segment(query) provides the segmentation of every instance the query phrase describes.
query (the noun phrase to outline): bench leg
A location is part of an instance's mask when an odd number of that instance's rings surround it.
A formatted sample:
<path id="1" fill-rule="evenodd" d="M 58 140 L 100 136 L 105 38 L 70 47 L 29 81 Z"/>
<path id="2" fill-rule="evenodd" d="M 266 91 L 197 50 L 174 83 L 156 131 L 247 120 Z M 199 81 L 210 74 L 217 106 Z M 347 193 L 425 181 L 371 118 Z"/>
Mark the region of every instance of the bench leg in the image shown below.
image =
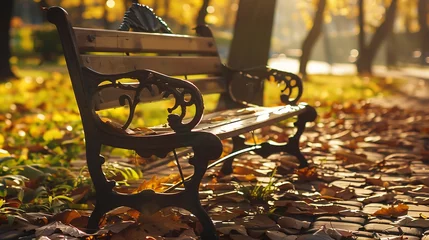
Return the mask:
<path id="1" fill-rule="evenodd" d="M 199 187 L 202 179 L 207 169 L 209 160 L 220 158 L 223 149 L 221 141 L 215 135 L 210 135 L 204 136 L 204 135 L 197 141 L 197 145 L 193 146 L 194 157 L 190 159 L 189 163 L 194 166 L 194 174 L 185 186 L 185 192 L 187 196 L 182 207 L 194 214 L 199 220 L 203 227 L 203 231 L 200 237 L 204 240 L 218 239 L 215 226 L 207 213 L 201 205 L 199 198 Z"/>
<path id="2" fill-rule="evenodd" d="M 112 192 L 112 190 L 115 185 L 115 181 L 108 181 L 105 176 L 102 170 L 102 165 L 105 161 L 104 157 L 100 155 L 101 148 L 101 144 L 94 140 L 88 139 L 86 145 L 86 152 L 87 164 L 88 168 L 96 193 L 96 205 L 94 210 L 90 217 L 88 224 L 88 229 L 92 231 L 98 230 L 98 225 L 101 218 L 107 211 L 112 210 L 104 204 L 108 201 L 103 200 L 101 199 L 106 199 L 104 195 L 109 192 Z"/>
<path id="3" fill-rule="evenodd" d="M 230 158 L 225 160 L 220 171 L 222 174 L 227 175 L 232 174 L 233 172 L 233 167 L 232 167 L 235 156 L 233 156 Z M 234 137 L 232 137 L 233 147 L 232 152 L 235 152 L 242 149 L 246 148 L 245 142 L 245 138 L 244 137 L 236 136 Z"/>
<path id="4" fill-rule="evenodd" d="M 194 214 L 199 220 L 204 229 L 201 235 L 201 239 L 206 240 L 214 240 L 218 239 L 215 226 L 207 213 L 201 205 L 199 198 L 199 186 L 207 168 L 209 160 L 217 159 L 222 154 L 222 143 L 216 136 L 209 134 L 202 134 L 195 136 L 195 144 L 193 147 L 194 155 L 188 162 L 194 166 L 194 173 L 190 180 L 185 183 L 185 190 L 180 192 L 172 193 L 156 193 L 151 190 L 147 190 L 134 194 L 124 194 L 118 193 L 113 190 L 115 183 L 107 180 L 102 171 L 101 167 L 104 162 L 104 158 L 100 156 L 100 151 L 101 145 L 87 145 L 87 160 L 89 171 L 95 187 L 96 193 L 96 205 L 94 210 L 90 217 L 87 227 L 89 231 L 93 232 L 99 229 L 99 223 L 101 218 L 108 212 L 120 206 L 126 206 L 147 214 L 151 214 L 156 212 L 163 208 L 173 206 L 185 209 Z"/>
<path id="5" fill-rule="evenodd" d="M 294 156 L 298 159 L 300 163 L 299 168 L 308 167 L 308 162 L 301 152 L 299 146 L 300 138 L 304 131 L 306 126 L 306 122 L 311 122 L 315 120 L 317 116 L 316 110 L 312 106 L 306 105 L 306 111 L 299 115 L 298 114 L 298 119 L 294 124 L 297 130 L 294 136 L 290 138 L 287 143 L 278 143 L 271 141 L 266 142 L 261 144 L 261 148 L 254 151 L 263 157 L 267 157 L 274 153 L 282 152 L 286 152 Z"/>

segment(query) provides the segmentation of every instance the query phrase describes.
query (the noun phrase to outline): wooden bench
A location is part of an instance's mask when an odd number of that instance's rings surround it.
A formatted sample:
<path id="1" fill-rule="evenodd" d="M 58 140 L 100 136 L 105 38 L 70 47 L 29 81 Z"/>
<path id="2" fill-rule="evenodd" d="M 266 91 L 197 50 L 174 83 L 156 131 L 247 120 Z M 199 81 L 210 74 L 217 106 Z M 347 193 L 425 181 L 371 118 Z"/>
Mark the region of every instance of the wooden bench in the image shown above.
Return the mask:
<path id="1" fill-rule="evenodd" d="M 303 91 L 301 79 L 293 74 L 263 67 L 240 71 L 230 69 L 222 64 L 211 32 L 206 26 L 200 26 L 196 29 L 199 36 L 130 32 L 72 27 L 67 12 L 59 7 L 50 7 L 47 12 L 48 20 L 56 25 L 62 44 L 76 100 L 79 108 L 85 135 L 87 164 L 96 192 L 96 205 L 88 224 L 88 229 L 98 229 L 100 219 L 107 212 L 119 206 L 128 206 L 143 212 L 153 212 L 168 206 L 175 206 L 186 209 L 196 215 L 204 229 L 201 235 L 203 239 L 217 239 L 216 230 L 210 218 L 202 207 L 199 200 L 199 185 L 211 160 L 216 160 L 221 156 L 223 148 L 221 139 L 232 138 L 234 146 L 232 154 L 214 163 L 225 162 L 221 170 L 227 174 L 232 172 L 232 162 L 234 157 L 240 153 L 253 150 L 264 157 L 276 152 L 286 152 L 298 157 L 301 168 L 308 165 L 299 148 L 299 140 L 307 122 L 314 121 L 317 115 L 315 109 L 304 103 L 297 103 Z M 186 178 L 182 177 L 183 191 L 156 193 L 150 189 L 134 194 L 122 194 L 114 191 L 115 182 L 107 180 L 102 170 L 102 165 L 105 160 L 100 154 L 102 145 L 134 150 L 140 155 L 164 157 L 178 148 L 192 148 L 193 154 L 189 161 L 194 168 L 194 173 Z M 243 88 L 258 85 L 266 79 L 280 83 L 283 87 L 279 90 L 284 106 L 270 107 L 259 107 L 236 99 L 233 94 L 234 79 L 243 78 L 249 82 Z M 297 117 L 295 135 L 289 139 L 288 143 L 274 143 L 268 142 L 258 146 L 246 147 L 239 135 L 293 117 Z M 167 124 L 144 129 L 130 129 L 137 104 L 163 99 L 168 97 L 175 99 L 175 106 L 166 110 L 170 113 L 166 120 Z M 204 105 L 202 94 L 220 93 L 226 99 L 225 106 L 239 106 L 240 108 L 214 112 L 203 116 Z M 128 121 L 119 125 L 98 115 L 101 110 L 125 106 L 129 111 Z M 190 79 L 192 74 L 197 77 L 192 81 L 172 76 L 186 76 Z M 193 116 L 188 116 L 190 107 L 194 108 Z M 122 78 L 128 80 L 119 82 Z"/>

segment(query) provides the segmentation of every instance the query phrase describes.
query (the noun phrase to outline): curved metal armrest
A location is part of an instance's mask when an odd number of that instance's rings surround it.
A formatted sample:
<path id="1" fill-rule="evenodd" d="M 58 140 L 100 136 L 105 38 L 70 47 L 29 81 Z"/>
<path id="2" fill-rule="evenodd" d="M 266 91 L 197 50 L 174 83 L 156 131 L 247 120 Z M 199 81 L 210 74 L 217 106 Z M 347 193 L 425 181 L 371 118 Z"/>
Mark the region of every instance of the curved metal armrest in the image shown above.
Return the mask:
<path id="1" fill-rule="evenodd" d="M 164 98 L 172 96 L 175 100 L 174 106 L 167 109 L 169 113 L 167 121 L 172 129 L 176 132 L 187 132 L 192 130 L 202 119 L 204 108 L 203 98 L 198 88 L 192 83 L 188 81 L 174 78 L 168 76 L 151 70 L 138 70 L 121 74 L 104 75 L 85 67 L 83 70 L 85 78 L 90 84 L 88 94 L 90 96 L 94 96 L 100 91 L 107 87 L 111 87 L 118 88 L 122 90 L 134 92 L 133 97 L 125 93 L 118 97 L 120 105 L 124 106 L 128 104 L 130 108 L 130 113 L 127 121 L 122 127 L 122 129 L 127 129 L 132 121 L 136 107 L 140 101 L 140 95 L 145 88 L 152 93 L 155 86 L 158 90 L 160 95 Z M 195 105 L 195 114 L 192 119 L 188 120 L 183 124 L 183 120 L 186 114 L 186 108 Z M 128 78 L 137 80 L 139 84 L 129 85 L 123 84 L 117 81 L 124 78 Z M 180 107 L 181 115 L 171 113 Z M 100 83 L 108 81 L 112 84 L 110 84 L 100 86 Z M 95 111 L 93 106 L 94 114 Z"/>
<path id="2" fill-rule="evenodd" d="M 303 91 L 303 85 L 302 81 L 300 77 L 292 73 L 283 71 L 265 66 L 243 69 L 233 69 L 229 67 L 225 66 L 226 70 L 230 76 L 231 81 L 235 78 L 231 77 L 238 74 L 240 78 L 243 78 L 247 81 L 262 83 L 260 81 L 267 80 L 271 82 L 276 82 L 281 89 L 280 100 L 285 104 L 296 105 L 302 95 Z M 232 98 L 237 101 L 233 94 L 231 87 L 231 82 L 229 82 L 229 92 Z M 259 90 L 262 91 L 262 88 Z"/>

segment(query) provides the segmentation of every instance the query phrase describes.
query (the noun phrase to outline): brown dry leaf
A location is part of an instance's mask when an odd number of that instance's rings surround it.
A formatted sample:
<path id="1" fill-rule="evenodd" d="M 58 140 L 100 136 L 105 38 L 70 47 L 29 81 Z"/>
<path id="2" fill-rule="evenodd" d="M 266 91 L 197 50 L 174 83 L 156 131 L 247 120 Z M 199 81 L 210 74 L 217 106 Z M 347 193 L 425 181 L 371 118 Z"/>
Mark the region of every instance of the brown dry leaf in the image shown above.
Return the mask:
<path id="1" fill-rule="evenodd" d="M 338 205 L 332 204 L 329 204 L 325 205 L 318 205 L 316 211 L 315 209 L 314 214 L 324 214 L 335 215 L 339 214 L 339 212 L 347 209 L 348 208 L 344 207 Z"/>
<path id="2" fill-rule="evenodd" d="M 214 201 L 218 203 L 221 202 L 230 202 L 232 201 L 238 203 L 238 202 L 242 202 L 246 200 L 244 196 L 236 191 L 236 190 L 233 191 L 225 192 L 212 196 L 214 197 Z"/>
<path id="3" fill-rule="evenodd" d="M 408 212 L 409 207 L 405 204 L 404 204 L 401 203 L 396 206 L 391 206 L 388 208 L 382 208 L 373 213 L 372 215 L 377 216 L 392 217 L 396 217 L 406 215 Z"/>
<path id="4" fill-rule="evenodd" d="M 88 186 L 82 186 L 84 187 L 80 187 L 73 190 L 72 191 L 70 194 L 71 198 L 73 199 L 73 203 L 77 203 L 78 202 L 85 197 L 88 193 L 90 189 L 90 187 Z"/>
<path id="5" fill-rule="evenodd" d="M 252 181 L 256 181 L 257 180 L 255 175 L 251 174 L 244 175 L 240 175 L 232 174 L 232 177 L 237 179 L 239 181 L 244 182 L 248 181 L 248 182 Z"/>
<path id="6" fill-rule="evenodd" d="M 367 171 L 371 169 L 372 168 L 372 164 L 364 163 L 352 163 L 354 164 L 349 164 L 344 166 L 345 169 L 352 171 Z"/>
<path id="7" fill-rule="evenodd" d="M 372 177 L 367 177 L 366 179 L 366 183 L 369 185 L 384 186 L 384 183 L 379 176 L 378 178 Z"/>
<path id="8" fill-rule="evenodd" d="M 122 231 L 132 225 L 135 224 L 135 221 L 119 221 L 114 223 L 103 227 L 103 230 L 108 230 L 110 232 L 114 233 L 118 233 Z"/>
<path id="9" fill-rule="evenodd" d="M 316 169 L 317 168 L 313 168 L 306 167 L 299 169 L 295 170 L 295 172 L 298 176 L 298 179 L 302 181 L 313 181 L 318 179 L 318 175 Z"/>
<path id="10" fill-rule="evenodd" d="M 427 205 L 429 204 L 429 197 L 425 197 L 417 196 L 415 197 L 414 198 L 414 202 L 415 200 L 418 204 Z"/>
<path id="11" fill-rule="evenodd" d="M 286 235 L 285 233 L 278 231 L 266 231 L 266 236 L 271 240 L 296 240 L 297 238 L 297 236 L 295 235 Z"/>
<path id="12" fill-rule="evenodd" d="M 233 170 L 234 173 L 240 175 L 247 175 L 264 176 L 258 172 L 251 166 L 240 164 L 235 164 Z"/>
<path id="13" fill-rule="evenodd" d="M 363 203 L 367 204 L 372 203 L 376 203 L 388 201 L 394 199 L 395 195 L 395 194 L 390 192 L 388 193 L 382 193 L 373 195 L 368 197 L 363 200 Z"/>
<path id="14" fill-rule="evenodd" d="M 201 185 L 202 189 L 216 190 L 229 191 L 236 189 L 236 184 L 232 183 L 205 183 Z M 213 179 L 215 179 L 214 177 Z"/>
<path id="15" fill-rule="evenodd" d="M 390 169 L 385 170 L 384 172 L 388 174 L 401 174 L 408 175 L 412 173 L 412 171 L 410 167 L 411 166 L 406 166 L 402 167 Z"/>
<path id="16" fill-rule="evenodd" d="M 294 184 L 290 183 L 292 182 L 287 181 L 283 181 L 281 182 L 276 182 L 274 185 L 277 189 L 285 191 L 284 190 L 294 189 L 295 188 Z"/>
<path id="17" fill-rule="evenodd" d="M 344 159 L 348 164 L 357 163 L 365 163 L 371 165 L 372 165 L 375 163 L 369 160 L 365 157 L 340 149 L 338 150 L 337 150 L 335 154 L 337 158 L 342 159 Z"/>
<path id="18" fill-rule="evenodd" d="M 236 219 L 235 222 L 244 226 L 248 229 L 256 229 L 260 230 L 264 229 L 268 229 L 276 227 L 278 228 L 277 223 L 267 216 L 268 215 L 258 214 L 260 215 L 247 216 L 240 218 Z"/>
<path id="19" fill-rule="evenodd" d="M 301 221 L 293 218 L 281 216 L 277 221 L 277 222 L 282 228 L 286 228 L 299 229 L 297 230 L 303 229 L 307 229 L 309 228 L 311 223 L 306 221 Z"/>
<path id="20" fill-rule="evenodd" d="M 327 232 L 326 233 L 333 238 L 337 240 L 348 239 L 354 239 L 354 232 L 349 230 L 336 228 L 328 228 L 324 230 Z"/>
<path id="21" fill-rule="evenodd" d="M 303 210 L 308 211 L 306 210 L 311 210 L 315 209 L 315 207 L 310 205 L 307 203 L 303 201 L 285 200 L 277 200 L 279 201 L 274 201 L 272 202 L 273 206 L 278 207 L 294 207 Z"/>
<path id="22" fill-rule="evenodd" d="M 209 214 L 212 219 L 213 220 L 225 222 L 225 221 L 229 221 L 239 216 L 244 215 L 245 215 L 246 212 L 243 210 L 239 208 L 229 209 L 222 206 L 217 206 L 214 208 L 210 209 Z"/>
<path id="23" fill-rule="evenodd" d="M 328 186 L 324 187 L 320 190 L 320 194 L 322 195 L 322 199 L 323 198 L 327 196 L 331 197 L 335 197 L 337 190 L 331 187 L 326 187 Z"/>
<path id="24" fill-rule="evenodd" d="M 426 186 L 429 186 L 429 177 L 424 178 L 418 180 L 420 181 L 420 182 Z"/>
<path id="25" fill-rule="evenodd" d="M 161 192 L 167 188 L 168 187 L 163 184 L 166 183 L 175 183 L 180 181 L 180 175 L 178 174 L 171 174 L 168 176 L 159 178 L 155 175 L 149 180 L 144 180 L 139 186 L 135 192 L 139 192 L 143 190 L 149 189 L 153 190 L 157 192 Z"/>
<path id="26" fill-rule="evenodd" d="M 414 218 L 410 216 L 406 215 L 407 216 L 402 216 L 398 217 L 398 220 L 393 223 L 400 226 L 412 227 L 425 228 L 429 228 L 429 220 L 425 219 L 420 219 Z"/>
<path id="27" fill-rule="evenodd" d="M 168 211 L 158 211 L 157 213 L 150 215 L 141 214 L 139 218 L 139 222 L 141 225 L 139 228 L 142 233 L 147 233 L 148 235 L 159 236 L 163 236 L 168 233 L 174 231 L 178 231 L 182 229 L 189 229 L 190 227 L 186 224 L 179 221 L 180 219 L 177 214 L 172 212 L 167 210 Z"/>
<path id="28" fill-rule="evenodd" d="M 350 188 L 347 188 L 338 192 L 336 192 L 335 197 L 345 200 L 349 200 L 355 197 L 356 196 L 355 194 L 355 190 Z"/>
<path id="29" fill-rule="evenodd" d="M 229 119 L 223 116 L 216 116 L 208 119 L 205 119 L 201 120 L 201 123 L 212 123 L 222 121 Z"/>
<path id="30" fill-rule="evenodd" d="M 347 210 L 343 210 L 339 212 L 339 215 L 343 216 L 352 217 L 366 217 L 369 215 L 363 212 L 364 211 L 359 210 L 345 209 Z"/>
<path id="31" fill-rule="evenodd" d="M 319 175 L 319 179 L 325 182 L 333 182 L 333 181 L 341 179 L 341 177 L 335 176 L 331 174 L 324 173 L 324 175 L 323 173 L 320 177 Z"/>
<path id="32" fill-rule="evenodd" d="M 86 237 L 91 235 L 84 232 L 73 226 L 64 224 L 60 222 L 53 222 L 49 224 L 41 227 L 37 229 L 35 233 L 36 237 L 45 236 L 49 236 L 58 231 L 59 231 L 67 235 L 69 235 L 73 237 Z M 105 234 L 108 231 L 104 231 Z M 98 233 L 100 233 L 101 229 Z"/>
<path id="33" fill-rule="evenodd" d="M 81 217 L 81 215 L 78 211 L 74 210 L 66 210 L 62 212 L 57 214 L 52 218 L 56 221 L 57 221 L 61 222 L 65 224 L 69 224 L 75 219 Z"/>
<path id="34" fill-rule="evenodd" d="M 232 232 L 230 231 L 235 231 L 245 236 L 248 236 L 246 228 L 242 225 L 231 222 L 232 223 L 225 223 L 220 227 L 215 228 L 220 232 L 220 233 L 228 235 Z"/>

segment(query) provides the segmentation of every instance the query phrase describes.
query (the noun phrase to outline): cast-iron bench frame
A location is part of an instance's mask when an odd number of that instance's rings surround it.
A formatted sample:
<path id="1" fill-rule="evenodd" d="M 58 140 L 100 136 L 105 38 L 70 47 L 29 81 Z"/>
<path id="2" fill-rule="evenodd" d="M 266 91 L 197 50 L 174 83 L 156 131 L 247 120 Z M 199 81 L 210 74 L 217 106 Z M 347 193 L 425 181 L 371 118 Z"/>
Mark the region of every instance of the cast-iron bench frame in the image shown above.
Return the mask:
<path id="1" fill-rule="evenodd" d="M 209 165 L 209 161 L 219 159 L 223 150 L 222 139 L 233 138 L 233 152 L 228 156 L 214 163 L 225 162 L 221 170 L 226 174 L 231 173 L 233 158 L 240 153 L 252 150 L 264 157 L 277 152 L 286 152 L 297 157 L 302 168 L 309 165 L 299 149 L 299 141 L 307 123 L 315 120 L 317 114 L 314 108 L 304 103 L 297 103 L 303 92 L 301 79 L 294 74 L 264 67 L 240 71 L 231 69 L 221 64 L 212 33 L 208 27 L 200 25 L 197 29 L 198 36 L 190 36 L 170 34 L 126 32 L 108 30 L 77 28 L 73 27 L 65 10 L 59 7 L 50 7 L 47 12 L 48 20 L 56 25 L 61 41 L 76 100 L 78 105 L 85 134 L 87 164 L 96 192 L 96 206 L 89 220 L 88 229 L 98 229 L 101 217 L 109 211 L 120 206 L 127 206 L 143 212 L 153 212 L 168 206 L 174 206 L 187 209 L 198 218 L 204 229 L 201 235 L 203 239 L 217 239 L 215 226 L 199 202 L 199 185 Z M 107 180 L 102 170 L 102 165 L 105 160 L 100 154 L 102 145 L 134 150 L 141 156 L 154 156 L 163 157 L 178 148 L 191 147 L 193 155 L 188 162 L 194 167 L 194 173 L 186 178 L 184 183 L 177 184 L 162 194 L 147 189 L 135 194 L 124 194 L 114 191 L 115 182 Z M 281 91 L 281 100 L 285 105 L 281 107 L 262 108 L 236 99 L 231 88 L 233 80 L 238 77 L 244 78 L 250 83 L 256 85 L 268 78 L 284 85 Z M 134 116 L 135 107 L 140 103 L 166 97 L 175 98 L 175 106 L 169 110 L 168 124 L 154 129 L 156 134 L 131 134 L 127 133 Z M 246 147 L 243 139 L 238 135 L 293 117 L 297 117 L 295 124 L 297 130 L 294 136 L 290 137 L 288 143 L 278 143 L 268 142 L 252 147 Z M 210 119 L 222 116 L 219 112 L 206 115 L 202 124 L 204 105 L 202 95 L 215 92 L 227 97 L 226 106 L 239 106 L 250 113 L 222 122 L 210 122 Z M 130 112 L 127 122 L 116 130 L 98 116 L 97 110 L 125 106 L 129 107 Z M 206 73 L 203 77 L 194 82 L 170 76 Z M 128 56 L 134 52 L 146 52 L 146 48 L 157 52 L 161 56 L 153 57 L 136 55 Z M 90 52 L 127 53 L 122 56 L 112 56 L 86 55 Z M 195 115 L 191 118 L 185 117 L 186 109 L 191 106 L 195 107 Z M 175 192 L 170 192 L 178 184 L 183 184 L 186 190 Z M 135 79 L 133 84 L 120 83 L 118 79 Z M 124 68 L 123 72 L 109 72 L 114 68 Z M 181 109 L 181 114 L 172 114 L 173 109 Z M 199 56 L 189 56 L 185 54 L 196 54 Z"/>

